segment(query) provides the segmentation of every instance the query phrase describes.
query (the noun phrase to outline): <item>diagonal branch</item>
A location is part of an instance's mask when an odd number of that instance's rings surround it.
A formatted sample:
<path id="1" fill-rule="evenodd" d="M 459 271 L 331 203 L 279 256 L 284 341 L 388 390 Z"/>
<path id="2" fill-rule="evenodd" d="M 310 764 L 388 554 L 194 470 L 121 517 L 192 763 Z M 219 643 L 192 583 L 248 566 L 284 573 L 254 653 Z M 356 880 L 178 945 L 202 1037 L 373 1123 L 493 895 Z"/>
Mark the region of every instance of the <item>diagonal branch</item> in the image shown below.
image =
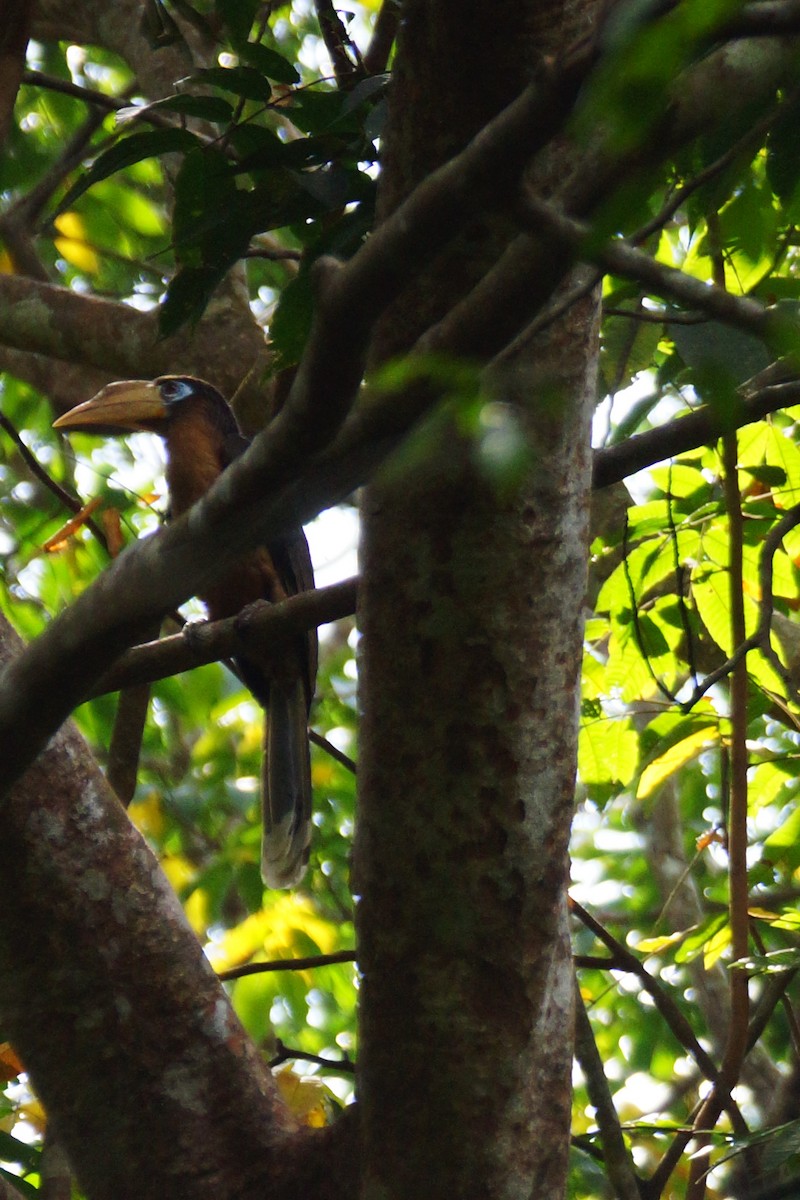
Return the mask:
<path id="1" fill-rule="evenodd" d="M 615 1195 L 620 1200 L 640 1200 L 640 1190 L 638 1178 L 630 1152 L 626 1145 L 619 1117 L 615 1107 L 599 1050 L 597 1046 L 585 1004 L 576 979 L 576 1058 L 584 1074 L 590 1101 L 594 1108 L 603 1148 L 603 1157 L 607 1173 Z"/>
<path id="2" fill-rule="evenodd" d="M 750 394 L 728 414 L 707 405 L 656 428 L 629 438 L 617 445 L 595 452 L 593 483 L 595 489 L 605 488 L 649 466 L 715 441 L 727 430 L 756 422 L 771 413 L 800 402 L 800 379 L 767 385 Z"/>
<path id="3" fill-rule="evenodd" d="M 719 286 L 700 280 L 677 269 L 658 262 L 623 239 L 612 239 L 598 243 L 594 241 L 591 227 L 560 212 L 552 205 L 529 193 L 521 201 L 522 211 L 534 230 L 559 240 L 580 258 L 601 266 L 605 272 L 634 280 L 649 292 L 670 299 L 780 347 L 796 338 L 796 323 L 781 313 L 747 297 L 737 296 Z"/>

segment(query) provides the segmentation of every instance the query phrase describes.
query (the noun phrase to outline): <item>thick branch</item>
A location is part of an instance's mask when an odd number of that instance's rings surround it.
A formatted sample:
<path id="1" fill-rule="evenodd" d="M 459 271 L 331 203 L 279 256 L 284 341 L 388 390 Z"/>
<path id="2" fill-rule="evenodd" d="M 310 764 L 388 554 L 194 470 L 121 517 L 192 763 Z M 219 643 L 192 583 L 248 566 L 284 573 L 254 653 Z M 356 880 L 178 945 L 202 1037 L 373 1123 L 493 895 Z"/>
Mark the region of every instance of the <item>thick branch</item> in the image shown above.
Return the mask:
<path id="1" fill-rule="evenodd" d="M 325 623 L 341 619 L 355 613 L 357 580 L 352 578 L 343 582 L 310 592 L 301 593 L 276 605 L 258 604 L 236 617 L 220 621 L 188 626 L 189 636 L 185 632 L 137 646 L 123 654 L 92 690 L 93 696 L 165 678 L 201 665 L 253 651 L 258 647 L 261 653 L 278 649 L 286 639 Z"/>
<path id="2" fill-rule="evenodd" d="M 253 323 L 245 324 L 237 314 L 212 309 L 193 332 L 184 331 L 170 339 L 159 339 L 155 313 L 141 313 L 130 306 L 13 275 L 0 275 L 0 340 L 8 347 L 98 369 L 112 377 L 151 377 L 166 373 L 187 372 L 204 377 L 231 396 L 241 387 L 244 393 L 263 391 L 261 380 L 271 358 L 261 330 Z M 249 371 L 256 382 L 247 381 Z"/>
<path id="3" fill-rule="evenodd" d="M 605 488 L 649 466 L 715 441 L 731 428 L 739 428 L 758 421 L 770 413 L 800 402 L 800 380 L 765 386 L 733 407 L 729 413 L 707 406 L 641 434 L 634 435 L 618 445 L 599 450 L 595 453 L 593 484 L 595 489 Z"/>

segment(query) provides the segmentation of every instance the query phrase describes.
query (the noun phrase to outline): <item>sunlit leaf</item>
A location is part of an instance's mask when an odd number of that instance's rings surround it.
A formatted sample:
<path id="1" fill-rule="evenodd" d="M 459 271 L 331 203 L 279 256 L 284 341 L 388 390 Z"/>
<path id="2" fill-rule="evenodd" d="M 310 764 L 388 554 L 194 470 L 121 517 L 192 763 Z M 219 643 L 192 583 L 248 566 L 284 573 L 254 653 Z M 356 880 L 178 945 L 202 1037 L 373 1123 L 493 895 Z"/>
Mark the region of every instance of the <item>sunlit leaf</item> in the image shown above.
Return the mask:
<path id="1" fill-rule="evenodd" d="M 62 212 L 55 218 L 54 223 L 60 235 L 54 239 L 55 248 L 68 262 L 89 274 L 96 274 L 99 267 L 99 259 L 93 248 L 87 243 L 84 222 L 76 212 Z"/>
<path id="2" fill-rule="evenodd" d="M 712 744 L 713 738 L 708 729 L 701 729 L 671 747 L 662 755 L 653 761 L 642 771 L 637 788 L 637 799 L 646 799 L 676 772 L 708 746 Z"/>
<path id="3" fill-rule="evenodd" d="M 764 846 L 764 854 L 774 864 L 792 872 L 800 866 L 800 806 L 798 806 L 778 828 L 765 839 Z"/>

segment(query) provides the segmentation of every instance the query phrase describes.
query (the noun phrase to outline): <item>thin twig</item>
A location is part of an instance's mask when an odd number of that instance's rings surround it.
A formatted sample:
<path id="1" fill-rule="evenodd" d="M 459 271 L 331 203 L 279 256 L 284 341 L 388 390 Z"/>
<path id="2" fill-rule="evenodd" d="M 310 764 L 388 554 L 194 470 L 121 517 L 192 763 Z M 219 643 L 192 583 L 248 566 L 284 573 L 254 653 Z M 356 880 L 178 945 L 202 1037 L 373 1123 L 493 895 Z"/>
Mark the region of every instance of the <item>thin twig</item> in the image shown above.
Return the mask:
<path id="1" fill-rule="evenodd" d="M 327 738 L 313 729 L 309 729 L 308 734 L 309 740 L 319 747 L 332 758 L 354 775 L 357 773 L 357 766 L 353 759 L 340 750 Z"/>
<path id="2" fill-rule="evenodd" d="M 782 679 L 790 697 L 797 696 L 791 674 L 777 656 L 771 645 L 771 627 L 773 608 L 773 560 L 783 538 L 787 533 L 800 524 L 800 502 L 786 512 L 782 518 L 771 529 L 764 540 L 759 561 L 759 575 L 760 591 L 759 608 L 760 612 L 759 623 L 755 631 L 740 642 L 726 661 L 708 675 L 697 685 L 688 699 L 681 704 L 681 710 L 687 713 L 712 686 L 732 673 L 751 650 L 758 648 L 765 654 Z"/>
<path id="3" fill-rule="evenodd" d="M 700 446 L 712 444 L 728 429 L 739 428 L 758 421 L 771 413 L 800 402 L 800 379 L 762 386 L 732 406 L 728 412 L 720 412 L 717 408 L 706 405 L 656 428 L 628 438 L 625 442 L 596 451 L 594 458 L 593 487 L 597 489 L 610 486 L 641 470 Z"/>
<path id="4" fill-rule="evenodd" d="M 71 81 L 57 78 L 36 70 L 29 70 L 24 73 L 23 80 L 27 84 L 71 96 L 106 112 L 116 112 L 130 106 L 130 98 L 135 89 L 131 87 L 120 97 L 111 96 L 75 84 Z M 176 119 L 160 110 L 151 111 L 146 104 L 142 109 L 141 119 L 155 126 L 173 128 L 178 127 Z"/>
<path id="5" fill-rule="evenodd" d="M 365 73 L 359 50 L 349 35 L 331 0 L 314 0 L 315 7 L 322 37 L 331 60 L 337 85 L 344 89 L 352 87 L 353 83 Z"/>
<path id="6" fill-rule="evenodd" d="M 83 501 L 65 489 L 53 479 L 26 445 L 10 419 L 0 411 L 0 426 L 15 444 L 25 464 L 31 473 L 58 501 L 62 505 L 74 514 L 80 513 L 85 506 Z M 99 525 L 91 518 L 84 522 L 108 554 L 108 546 L 105 534 Z"/>
<path id="7" fill-rule="evenodd" d="M 671 997 L 649 973 L 642 962 L 576 901 L 570 897 L 570 908 L 584 925 L 610 950 L 615 959 L 614 969 L 627 971 L 634 974 L 640 981 L 645 991 L 651 996 L 656 1008 L 679 1043 L 689 1053 L 704 1076 L 712 1083 L 716 1083 L 719 1077 L 715 1064 L 699 1042 L 686 1018 Z M 730 1115 L 733 1126 L 744 1133 L 747 1128 L 734 1101 L 730 1096 L 726 1096 L 726 1108 Z"/>
<path id="8" fill-rule="evenodd" d="M 335 1070 L 354 1075 L 357 1065 L 347 1057 L 340 1059 L 332 1059 L 294 1048 L 287 1047 L 280 1039 L 276 1039 L 277 1054 L 269 1062 L 269 1066 L 273 1068 L 279 1066 L 288 1060 L 297 1060 L 312 1063 L 328 1070 Z"/>
<path id="9" fill-rule="evenodd" d="M 326 966 L 357 961 L 356 950 L 347 950 L 326 954 L 250 963 L 219 972 L 218 977 L 221 981 L 226 982 L 247 976 L 286 970 L 306 970 Z"/>
<path id="10" fill-rule="evenodd" d="M 800 1056 L 800 1026 L 787 994 L 787 989 L 798 973 L 798 968 L 792 968 L 785 971 L 775 973 L 769 976 L 765 987 L 759 998 L 755 1011 L 752 1013 L 748 1033 L 748 1051 L 754 1046 L 761 1036 L 771 1015 L 778 1004 L 783 1008 L 789 1031 L 795 1057 Z M 758 953 L 764 956 L 766 949 L 761 934 L 753 922 L 751 934 Z"/>
<path id="11" fill-rule="evenodd" d="M 647 291 L 669 298 L 758 337 L 769 344 L 773 341 L 780 343 L 794 330 L 794 322 L 748 297 L 736 296 L 722 288 L 690 276 L 680 270 L 658 262 L 625 239 L 613 238 L 599 244 L 591 240 L 591 227 L 588 223 L 574 219 L 527 190 L 521 200 L 519 212 L 536 234 L 556 237 L 572 249 L 578 257 L 597 264 L 608 272 L 635 281 Z"/>

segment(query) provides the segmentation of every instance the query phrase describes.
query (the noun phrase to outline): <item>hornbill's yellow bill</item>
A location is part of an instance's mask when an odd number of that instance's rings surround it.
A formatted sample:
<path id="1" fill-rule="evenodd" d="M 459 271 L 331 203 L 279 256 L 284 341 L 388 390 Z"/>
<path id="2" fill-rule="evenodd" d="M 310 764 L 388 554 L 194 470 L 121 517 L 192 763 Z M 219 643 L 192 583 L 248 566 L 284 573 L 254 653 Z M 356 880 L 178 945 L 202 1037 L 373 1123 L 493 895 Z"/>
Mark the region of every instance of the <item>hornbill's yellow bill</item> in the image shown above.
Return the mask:
<path id="1" fill-rule="evenodd" d="M 92 432 L 99 431 L 119 432 L 144 430 L 161 432 L 159 428 L 168 418 L 169 410 L 162 395 L 158 381 L 130 380 L 110 383 L 89 400 L 82 403 L 57 419 L 53 424 L 55 428 Z"/>

